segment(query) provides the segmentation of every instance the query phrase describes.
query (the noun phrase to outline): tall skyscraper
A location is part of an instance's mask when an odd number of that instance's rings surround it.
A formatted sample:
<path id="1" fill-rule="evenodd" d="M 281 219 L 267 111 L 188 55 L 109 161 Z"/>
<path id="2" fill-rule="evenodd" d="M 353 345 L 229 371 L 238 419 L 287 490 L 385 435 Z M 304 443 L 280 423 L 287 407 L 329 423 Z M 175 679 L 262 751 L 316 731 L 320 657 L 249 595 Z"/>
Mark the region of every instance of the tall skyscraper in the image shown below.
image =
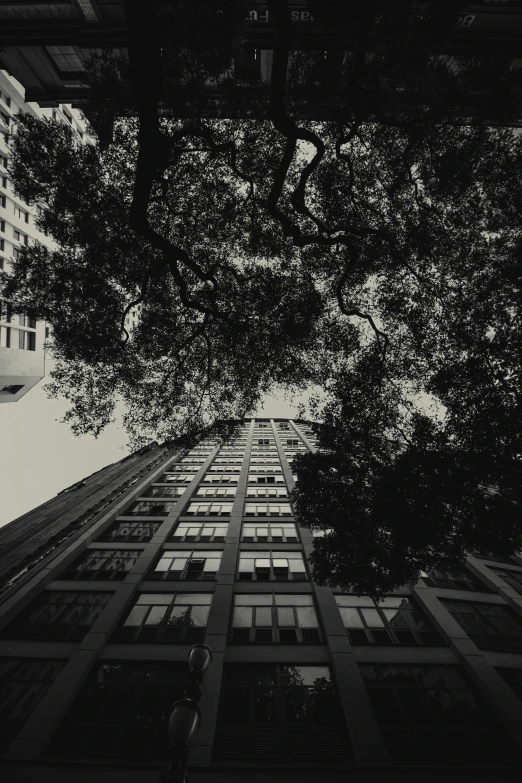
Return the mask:
<path id="1" fill-rule="evenodd" d="M 13 259 L 17 258 L 24 246 L 40 244 L 52 249 L 56 247 L 54 243 L 38 226 L 38 218 L 42 207 L 38 204 L 28 205 L 15 195 L 10 180 L 10 149 L 9 142 L 15 129 L 17 114 L 23 112 L 71 124 L 81 141 L 84 136 L 85 125 L 79 112 L 63 105 L 53 109 L 42 109 L 36 105 L 26 102 L 23 87 L 4 71 L 0 71 L 0 270 L 9 271 Z M 35 320 L 30 314 L 17 312 L 12 303 L 4 300 L 0 288 L 0 403 L 16 402 L 45 376 L 45 342 L 49 334 L 45 322 Z"/>
<path id="2" fill-rule="evenodd" d="M 187 654 L 195 642 L 209 644 L 214 657 L 201 686 L 202 725 L 191 743 L 188 766 L 191 783 L 264 783 L 416 780 L 427 783 L 515 780 L 520 772 L 522 743 L 522 558 L 501 562 L 469 556 L 464 569 L 432 573 L 386 597 L 383 603 L 313 584 L 308 559 L 314 545 L 313 533 L 296 526 L 289 494 L 294 482 L 291 463 L 296 453 L 316 449 L 315 433 L 305 421 L 254 419 L 242 422 L 234 441 L 206 440 L 183 452 L 155 444 L 90 478 L 0 531 L 0 544 L 12 568 L 0 607 L 0 709 L 3 743 L 2 764 L 5 780 L 153 783 L 167 762 L 167 716 L 187 681 Z M 57 540 L 54 549 L 41 538 L 46 525 L 52 525 Z"/>

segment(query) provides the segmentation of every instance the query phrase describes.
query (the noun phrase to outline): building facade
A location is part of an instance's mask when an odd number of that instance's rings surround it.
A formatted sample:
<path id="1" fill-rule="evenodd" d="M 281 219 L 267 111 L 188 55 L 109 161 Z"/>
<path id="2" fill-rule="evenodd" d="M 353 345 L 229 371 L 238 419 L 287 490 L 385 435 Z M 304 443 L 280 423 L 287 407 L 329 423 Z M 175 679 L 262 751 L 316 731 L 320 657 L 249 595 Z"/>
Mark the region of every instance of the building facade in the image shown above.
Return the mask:
<path id="1" fill-rule="evenodd" d="M 449 573 L 431 573 L 376 605 L 368 596 L 355 596 L 314 584 L 307 561 L 315 543 L 311 532 L 296 526 L 289 494 L 293 486 L 292 461 L 296 453 L 316 449 L 315 435 L 307 422 L 278 419 L 251 419 L 240 423 L 233 441 L 203 440 L 188 452 L 154 446 L 127 459 L 135 472 L 97 474 L 97 497 L 107 505 L 93 512 L 91 500 L 73 488 L 59 496 L 77 521 L 61 526 L 61 547 L 45 554 L 35 545 L 36 565 L 5 588 L 0 609 L 0 711 L 3 742 L 1 762 L 6 780 L 153 783 L 167 762 L 167 716 L 187 681 L 187 654 L 195 642 L 209 644 L 214 657 L 201 686 L 202 723 L 191 744 L 188 764 L 191 783 L 298 782 L 387 781 L 455 782 L 519 780 L 522 748 L 522 558 L 499 562 L 469 555 L 465 568 Z M 3 546 L 32 530 L 31 514 L 5 527 Z M 57 504 L 46 512 L 58 523 L 66 511 Z M 31 563 L 30 552 L 11 551 L 12 564 L 23 555 Z"/>
<path id="2" fill-rule="evenodd" d="M 16 116 L 20 111 L 70 124 L 80 139 L 84 138 L 85 125 L 79 112 L 69 106 L 61 105 L 54 108 L 42 109 L 35 104 L 26 103 L 23 86 L 4 71 L 0 71 L 0 270 L 9 271 L 13 259 L 17 257 L 23 247 L 34 244 L 44 245 L 51 249 L 55 247 L 53 241 L 39 228 L 38 219 L 41 208 L 39 204 L 29 205 L 16 196 L 11 185 L 9 172 L 10 162 L 10 150 L 9 143 L 16 126 Z M 50 334 L 44 321 L 37 321 L 28 314 L 16 312 L 10 302 L 3 300 L 0 289 L 0 403 L 16 402 L 40 381 L 45 376 L 45 342 Z"/>
<path id="3" fill-rule="evenodd" d="M 91 54 L 107 49 L 125 53 L 128 43 L 126 13 L 123 0 L 61 0 L 51 3 L 29 0 L 22 3 L 11 0 L 0 0 L 0 65 L 24 84 L 29 101 L 38 101 L 41 106 L 57 106 L 60 102 L 79 106 L 89 98 L 91 92 L 85 66 Z M 474 3 L 455 3 L 455 20 L 451 31 L 440 44 L 440 54 L 453 55 L 465 54 L 478 55 L 494 53 L 506 57 L 520 58 L 522 38 L 522 0 L 479 0 Z M 293 27 L 293 46 L 297 50 L 321 51 L 325 49 L 353 51 L 357 44 L 354 14 L 360 12 L 361 5 L 348 0 L 287 0 Z M 245 4 L 238 0 L 237 10 L 245 15 L 240 37 L 242 42 L 233 53 L 235 75 L 239 82 L 246 80 L 249 90 L 255 81 L 269 83 L 274 42 L 274 31 L 266 0 L 255 0 Z M 266 112 L 266 96 L 254 92 L 247 96 L 250 117 L 257 101 Z M 388 5 L 392 8 L 403 6 L 422 11 L 423 3 L 398 0 L 380 3 L 381 7 Z M 171 45 L 184 49 L 187 45 L 182 33 L 177 41 L 175 28 Z M 222 6 L 230 9 L 232 4 L 213 0 L 207 0 L 208 7 L 215 10 Z M 215 99 L 214 112 L 219 109 L 219 98 Z M 184 116 L 182 100 L 179 106 L 180 116 Z M 218 39 L 215 43 L 216 49 L 222 42 Z M 314 13 L 321 17 L 321 24 Z"/>

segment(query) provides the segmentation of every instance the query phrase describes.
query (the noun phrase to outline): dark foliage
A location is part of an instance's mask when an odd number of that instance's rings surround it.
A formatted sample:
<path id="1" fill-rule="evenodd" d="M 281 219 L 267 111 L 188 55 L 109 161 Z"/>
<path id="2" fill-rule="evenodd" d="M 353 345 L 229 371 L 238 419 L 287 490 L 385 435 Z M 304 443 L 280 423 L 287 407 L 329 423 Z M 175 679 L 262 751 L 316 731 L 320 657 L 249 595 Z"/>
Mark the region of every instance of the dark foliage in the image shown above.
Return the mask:
<path id="1" fill-rule="evenodd" d="M 335 531 L 319 540 L 313 558 L 317 580 L 376 593 L 414 579 L 421 570 L 459 559 L 473 546 L 505 554 L 520 547 L 520 356 L 521 142 L 514 130 L 522 106 L 520 73 L 510 59 L 440 55 L 460 4 L 428 3 L 424 11 L 371 2 L 351 18 L 350 50 L 294 51 L 290 9 L 275 0 L 268 3 L 275 33 L 270 83 L 233 79 L 230 66 L 241 37 L 242 18 L 230 7 L 210 13 L 203 3 L 155 3 L 145 18 L 136 0 L 128 0 L 129 60 L 102 55 L 89 64 L 94 93 L 89 111 L 98 139 L 79 147 L 68 127 L 21 116 L 13 152 L 13 182 L 21 198 L 47 204 L 42 223 L 60 249 L 27 248 L 3 281 L 6 296 L 54 326 L 52 393 L 66 396 L 72 405 L 67 417 L 76 432 L 98 434 L 112 418 L 115 404 L 122 401 L 133 443 L 197 433 L 217 419 L 237 419 L 254 410 L 262 395 L 278 385 L 287 390 L 320 389 L 310 411 L 320 422 L 323 453 L 301 459 L 294 499 L 301 524 Z M 330 2 L 313 9 L 321 26 L 331 27 Z M 130 333 L 124 320 L 132 307 L 141 306 L 139 323 Z M 182 30 L 187 50 L 170 43 Z"/>

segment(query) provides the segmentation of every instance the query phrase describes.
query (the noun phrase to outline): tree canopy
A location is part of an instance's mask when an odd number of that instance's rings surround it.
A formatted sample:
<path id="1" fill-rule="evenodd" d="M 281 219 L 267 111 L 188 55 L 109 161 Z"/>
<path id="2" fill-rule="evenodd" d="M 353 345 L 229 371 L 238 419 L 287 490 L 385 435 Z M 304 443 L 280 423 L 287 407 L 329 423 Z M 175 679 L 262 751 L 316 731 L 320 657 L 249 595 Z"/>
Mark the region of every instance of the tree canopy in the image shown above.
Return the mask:
<path id="1" fill-rule="evenodd" d="M 227 57 L 205 37 L 188 60 L 167 45 L 153 16 L 143 21 L 134 2 L 128 2 L 129 66 L 101 57 L 96 63 L 100 136 L 81 146 L 68 126 L 20 115 L 12 155 L 12 182 L 23 200 L 44 204 L 41 225 L 57 243 L 57 249 L 26 247 L 2 280 L 5 296 L 53 325 L 51 393 L 70 400 L 68 419 L 76 433 L 101 433 L 121 401 L 132 444 L 169 439 L 206 428 L 216 419 L 237 419 L 254 411 L 263 394 L 277 386 L 292 391 L 319 389 L 308 414 L 320 422 L 321 452 L 297 460 L 296 512 L 301 525 L 332 531 L 317 539 L 313 560 L 316 580 L 376 594 L 416 578 L 421 570 L 460 560 L 472 547 L 506 555 L 520 547 L 520 360 L 521 140 L 514 126 L 520 99 L 520 79 L 512 63 L 502 56 L 489 64 L 472 58 L 440 58 L 431 40 L 405 47 L 420 23 L 440 36 L 448 21 L 444 15 L 405 26 L 400 15 L 371 4 L 356 20 L 358 34 L 353 52 L 293 52 L 290 10 L 276 1 L 268 3 L 274 22 L 274 53 L 266 106 L 249 88 L 238 97 L 225 75 L 220 82 L 229 108 L 218 116 L 207 96 L 209 83 L 226 69 Z M 113 122 L 109 97 L 123 78 L 126 89 Z M 141 317 L 133 330 L 126 328 L 127 313 L 139 304 Z M 485 71 L 492 77 L 478 96 L 476 86 Z M 265 115 L 244 116 L 249 100 Z M 180 96 L 195 109 L 180 117 Z M 228 41 L 236 41 L 237 27 L 227 23 Z"/>

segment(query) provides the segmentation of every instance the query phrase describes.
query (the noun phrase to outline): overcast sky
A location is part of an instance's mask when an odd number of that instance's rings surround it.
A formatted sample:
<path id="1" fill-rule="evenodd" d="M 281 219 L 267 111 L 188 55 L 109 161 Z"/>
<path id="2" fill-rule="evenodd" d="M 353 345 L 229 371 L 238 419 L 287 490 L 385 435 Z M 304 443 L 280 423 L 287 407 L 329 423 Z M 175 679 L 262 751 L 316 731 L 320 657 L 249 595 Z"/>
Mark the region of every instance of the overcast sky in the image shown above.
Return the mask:
<path id="1" fill-rule="evenodd" d="M 121 459 L 127 454 L 125 433 L 116 423 L 106 430 L 97 440 L 92 437 L 75 437 L 66 424 L 59 423 L 69 405 L 63 400 L 49 400 L 44 390 L 45 379 L 22 397 L 18 402 L 0 405 L 0 527 L 53 497 L 60 491 L 105 466 Z M 296 415 L 296 407 L 276 398 L 266 398 L 263 408 L 258 411 L 258 415 L 274 417 L 292 417 Z"/>

